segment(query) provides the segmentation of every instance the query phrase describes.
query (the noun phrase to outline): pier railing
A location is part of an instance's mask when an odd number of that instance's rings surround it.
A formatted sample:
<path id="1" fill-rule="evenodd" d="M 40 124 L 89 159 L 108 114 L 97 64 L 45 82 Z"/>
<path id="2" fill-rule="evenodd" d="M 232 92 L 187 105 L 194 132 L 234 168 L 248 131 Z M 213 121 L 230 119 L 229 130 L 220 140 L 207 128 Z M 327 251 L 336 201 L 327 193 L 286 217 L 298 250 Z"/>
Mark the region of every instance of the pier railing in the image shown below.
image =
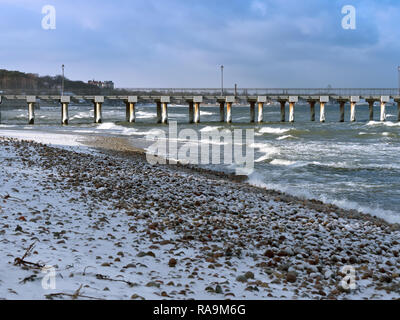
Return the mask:
<path id="1" fill-rule="evenodd" d="M 154 94 L 177 95 L 226 95 L 246 96 L 257 95 L 269 95 L 273 96 L 278 95 L 294 95 L 298 96 L 305 95 L 318 95 L 341 96 L 395 96 L 400 95 L 400 88 L 235 88 L 226 88 L 222 90 L 221 88 L 151 88 L 125 88 L 124 91 L 131 92 Z"/>
<path id="2" fill-rule="evenodd" d="M 284 95 L 305 96 L 309 95 L 348 96 L 400 96 L 400 88 L 224 88 L 223 90 L 220 88 L 119 88 L 112 90 L 108 89 L 94 90 L 83 89 L 85 90 L 75 89 L 70 91 L 66 89 L 64 94 L 69 96 L 96 95 L 147 95 L 154 96 L 161 95 L 174 96 L 191 95 L 214 96 L 226 96 L 230 95 L 239 96 L 249 96 L 264 95 L 269 96 Z M 5 89 L 0 88 L 0 95 L 60 95 L 60 90 L 38 89 Z"/>

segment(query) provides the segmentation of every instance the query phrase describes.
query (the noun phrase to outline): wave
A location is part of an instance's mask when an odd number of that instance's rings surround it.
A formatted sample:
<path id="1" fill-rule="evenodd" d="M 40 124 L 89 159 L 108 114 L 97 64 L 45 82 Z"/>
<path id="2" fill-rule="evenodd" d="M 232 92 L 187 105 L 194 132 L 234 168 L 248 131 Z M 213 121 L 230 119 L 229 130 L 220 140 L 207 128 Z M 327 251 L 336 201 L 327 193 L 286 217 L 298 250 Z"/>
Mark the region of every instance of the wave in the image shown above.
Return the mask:
<path id="1" fill-rule="evenodd" d="M 254 143 L 250 145 L 250 148 L 252 148 L 256 151 L 263 154 L 262 156 L 255 160 L 256 163 L 263 162 L 270 159 L 272 156 L 280 153 L 280 149 L 269 144 L 263 143 Z"/>
<path id="2" fill-rule="evenodd" d="M 138 130 L 133 128 L 128 128 L 112 123 L 104 123 L 97 126 L 96 129 L 101 131 L 103 130 L 110 131 L 106 133 L 112 133 L 120 135 L 128 136 L 137 135 L 142 135 L 142 133 L 138 133 Z"/>
<path id="3" fill-rule="evenodd" d="M 200 115 L 207 116 L 214 115 L 214 113 L 213 112 L 205 111 L 201 111 L 200 109 Z"/>
<path id="4" fill-rule="evenodd" d="M 89 112 L 78 112 L 80 113 L 76 114 L 71 117 L 70 116 L 70 120 L 80 119 L 89 118 L 91 117 L 91 113 Z"/>
<path id="5" fill-rule="evenodd" d="M 372 215 L 381 218 L 390 223 L 400 223 L 400 215 L 397 213 L 390 210 L 386 210 L 379 207 L 369 207 L 361 205 L 355 202 L 350 201 L 346 199 L 335 199 L 323 194 L 319 195 L 315 195 L 310 191 L 303 187 L 301 188 L 295 188 L 279 184 L 264 183 L 262 175 L 261 177 L 258 173 L 254 173 L 249 176 L 249 183 L 252 185 L 270 190 L 274 190 L 278 191 L 297 197 L 304 199 L 315 200 L 322 201 L 323 203 L 335 205 L 340 208 L 347 210 L 355 210 L 363 213 Z"/>
<path id="6" fill-rule="evenodd" d="M 365 125 L 370 126 L 383 126 L 394 127 L 398 127 L 400 126 L 400 122 L 392 122 L 388 121 L 384 122 L 374 121 L 370 121 Z"/>
<path id="7" fill-rule="evenodd" d="M 294 161 L 279 159 L 275 159 L 270 162 L 271 165 L 286 166 L 292 166 L 296 164 L 297 163 L 299 162 Z"/>
<path id="8" fill-rule="evenodd" d="M 265 134 L 283 134 L 288 132 L 292 130 L 290 129 L 275 128 L 271 127 L 262 127 L 258 132 L 258 133 Z"/>
<path id="9" fill-rule="evenodd" d="M 281 140 L 294 139 L 298 139 L 298 138 L 291 135 L 287 135 L 279 137 L 278 136 L 277 140 Z"/>
<path id="10" fill-rule="evenodd" d="M 135 113 L 137 118 L 142 119 L 149 119 L 155 117 L 156 117 L 156 113 L 143 111 L 136 111 L 136 113 Z"/>
<path id="11" fill-rule="evenodd" d="M 199 130 L 201 132 L 212 132 L 218 130 L 219 130 L 220 127 L 210 126 L 206 126 L 208 127 L 205 127 Z"/>

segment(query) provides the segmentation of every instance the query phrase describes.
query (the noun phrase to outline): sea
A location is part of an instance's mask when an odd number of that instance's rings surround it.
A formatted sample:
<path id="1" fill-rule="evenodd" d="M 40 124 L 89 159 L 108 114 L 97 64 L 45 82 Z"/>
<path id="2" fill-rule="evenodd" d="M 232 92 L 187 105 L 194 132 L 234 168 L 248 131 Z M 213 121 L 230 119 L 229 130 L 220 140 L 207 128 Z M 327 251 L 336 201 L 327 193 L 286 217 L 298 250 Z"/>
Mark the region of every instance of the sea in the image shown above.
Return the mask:
<path id="1" fill-rule="evenodd" d="M 350 122 L 350 107 L 346 106 L 344 123 L 339 122 L 339 104 L 328 104 L 326 108 L 326 123 L 319 123 L 319 106 L 316 106 L 316 122 L 310 122 L 310 107 L 306 104 L 295 105 L 295 123 L 280 123 L 280 105 L 271 104 L 264 106 L 264 124 L 250 124 L 250 106 L 233 105 L 233 124 L 219 123 L 219 105 L 201 105 L 201 124 L 188 124 L 188 105 L 169 105 L 168 110 L 170 123 L 177 122 L 178 131 L 192 129 L 199 133 L 216 130 L 254 129 L 254 142 L 251 147 L 254 152 L 254 171 L 249 174 L 249 182 L 255 185 L 280 191 L 303 198 L 319 200 L 347 209 L 355 209 L 384 219 L 392 223 L 400 223 L 400 124 L 397 120 L 397 105 L 386 106 L 387 122 L 379 122 L 380 106 L 374 106 L 375 120 L 370 122 L 368 105 L 364 104 L 357 105 L 356 122 Z M 31 126 L 27 125 L 27 106 L 21 102 L 21 106 L 11 110 L 1 109 L 0 135 L 8 130 L 28 131 L 32 134 L 39 136 L 43 133 L 124 137 L 130 145 L 146 149 L 154 142 L 147 139 L 148 135 L 156 130 L 162 130 L 168 138 L 169 126 L 156 123 L 156 106 L 152 104 L 137 104 L 136 109 L 136 123 L 130 124 L 125 121 L 125 105 L 103 105 L 102 115 L 103 124 L 93 124 L 93 105 L 69 105 L 69 126 L 60 125 L 60 107 L 42 105 L 35 113 L 35 125 Z M 205 165 L 210 169 L 232 172 L 234 165 Z M 188 142 L 171 136 L 181 145 Z M 243 149 L 247 142 L 243 139 Z M 289 112 L 287 105 L 286 118 Z"/>

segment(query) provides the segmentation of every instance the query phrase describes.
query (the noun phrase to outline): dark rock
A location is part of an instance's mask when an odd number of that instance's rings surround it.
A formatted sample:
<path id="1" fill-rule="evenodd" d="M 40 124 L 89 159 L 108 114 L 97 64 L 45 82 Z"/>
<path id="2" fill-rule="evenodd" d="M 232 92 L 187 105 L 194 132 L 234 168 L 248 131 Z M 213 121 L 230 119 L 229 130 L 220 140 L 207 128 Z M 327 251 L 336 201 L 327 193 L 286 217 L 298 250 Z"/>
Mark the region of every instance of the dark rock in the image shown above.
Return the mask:
<path id="1" fill-rule="evenodd" d="M 255 277 L 254 273 L 249 271 L 250 272 L 246 272 L 244 276 L 245 278 L 249 280 L 250 279 L 255 279 Z"/>
<path id="2" fill-rule="evenodd" d="M 274 258 L 275 255 L 273 251 L 272 250 L 268 250 L 264 253 L 264 257 L 265 256 L 269 258 Z"/>
<path id="3" fill-rule="evenodd" d="M 294 272 L 288 272 L 286 279 L 287 281 L 291 283 L 295 283 L 297 280 L 297 274 Z"/>
<path id="4" fill-rule="evenodd" d="M 169 261 L 168 265 L 172 268 L 176 266 L 177 262 L 177 260 L 173 258 L 172 257 Z"/>

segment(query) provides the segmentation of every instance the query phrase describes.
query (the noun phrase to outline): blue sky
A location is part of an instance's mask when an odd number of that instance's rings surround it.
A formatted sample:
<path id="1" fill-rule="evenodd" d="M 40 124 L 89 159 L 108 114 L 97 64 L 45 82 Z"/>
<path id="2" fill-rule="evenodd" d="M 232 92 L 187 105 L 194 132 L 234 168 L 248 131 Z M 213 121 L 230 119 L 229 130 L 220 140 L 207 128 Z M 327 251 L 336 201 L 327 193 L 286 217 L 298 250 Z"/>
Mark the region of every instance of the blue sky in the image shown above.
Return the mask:
<path id="1" fill-rule="evenodd" d="M 66 64 L 66 77 L 76 80 L 112 80 L 120 87 L 216 87 L 220 86 L 219 65 L 225 64 L 225 85 L 231 87 L 236 83 L 241 87 L 343 87 L 398 87 L 397 67 L 400 63 L 400 1 L 379 0 L 340 1 L 336 0 L 114 0 L 62 0 L 55 1 L 45 0 L 0 0 L 0 68 L 53 75 L 60 73 L 61 64 Z M 357 30 L 343 30 L 341 9 L 345 5 L 352 5 L 356 8 Z M 56 30 L 42 30 L 41 22 L 44 16 L 41 12 L 44 5 L 53 5 L 56 9 Z"/>

